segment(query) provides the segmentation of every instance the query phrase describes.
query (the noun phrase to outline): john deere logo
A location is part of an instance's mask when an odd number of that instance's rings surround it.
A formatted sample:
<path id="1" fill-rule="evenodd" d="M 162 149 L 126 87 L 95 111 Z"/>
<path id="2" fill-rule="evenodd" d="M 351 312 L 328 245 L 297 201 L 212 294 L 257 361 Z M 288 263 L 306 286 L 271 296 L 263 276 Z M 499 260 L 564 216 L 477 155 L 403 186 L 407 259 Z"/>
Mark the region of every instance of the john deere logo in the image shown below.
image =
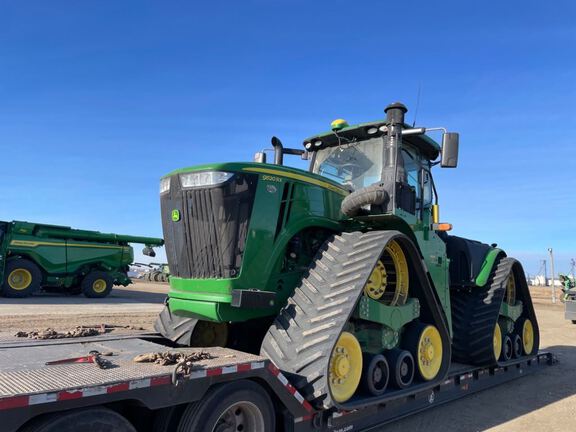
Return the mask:
<path id="1" fill-rule="evenodd" d="M 180 216 L 180 211 L 176 209 L 175 208 L 172 212 L 171 216 L 173 221 L 176 222 L 180 221 L 181 215 Z"/>

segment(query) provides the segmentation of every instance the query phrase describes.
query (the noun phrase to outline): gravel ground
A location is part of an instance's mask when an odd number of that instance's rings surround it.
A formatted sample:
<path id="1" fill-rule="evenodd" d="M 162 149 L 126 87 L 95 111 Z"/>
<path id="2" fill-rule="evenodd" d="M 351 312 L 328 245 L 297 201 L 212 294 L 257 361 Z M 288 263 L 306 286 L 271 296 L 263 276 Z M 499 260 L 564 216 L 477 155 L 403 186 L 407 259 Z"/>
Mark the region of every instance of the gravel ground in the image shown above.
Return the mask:
<path id="1" fill-rule="evenodd" d="M 401 420 L 377 430 L 384 432 L 425 431 L 430 432 L 452 431 L 457 432 L 491 431 L 512 432 L 568 431 L 576 430 L 576 351 L 576 326 L 563 319 L 563 304 L 551 304 L 551 290 L 547 288 L 532 288 L 541 334 L 541 348 L 551 350 L 559 359 L 560 363 L 541 372 Z M 13 336 L 16 331 L 40 329 L 51 327 L 61 331 L 81 326 L 106 324 L 131 327 L 134 332 L 140 329 L 151 330 L 168 288 L 167 284 L 138 282 L 126 288 L 115 289 L 110 297 L 103 299 L 87 299 L 81 296 L 68 297 L 52 295 L 42 295 L 27 299 L 0 299 L 0 336 Z M 131 328 L 114 330 L 125 332 Z"/>

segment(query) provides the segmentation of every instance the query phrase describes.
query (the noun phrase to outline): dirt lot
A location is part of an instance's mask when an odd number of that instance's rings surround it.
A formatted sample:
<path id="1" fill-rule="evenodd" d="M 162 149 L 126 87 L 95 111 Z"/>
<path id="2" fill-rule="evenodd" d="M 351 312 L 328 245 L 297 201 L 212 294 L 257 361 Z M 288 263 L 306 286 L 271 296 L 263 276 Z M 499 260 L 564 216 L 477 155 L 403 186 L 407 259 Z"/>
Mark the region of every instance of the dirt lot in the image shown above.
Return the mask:
<path id="1" fill-rule="evenodd" d="M 542 372 L 465 398 L 391 424 L 378 430 L 385 432 L 427 431 L 473 432 L 477 431 L 520 432 L 539 432 L 572 431 L 576 430 L 576 326 L 569 321 L 564 320 L 562 303 L 552 305 L 549 290 L 541 288 L 536 288 L 532 290 L 541 333 L 541 348 L 551 351 L 559 358 L 559 364 L 546 369 Z"/>
<path id="2" fill-rule="evenodd" d="M 562 303 L 551 305 L 549 289 L 535 288 L 533 294 L 541 332 L 541 346 L 557 355 L 560 363 L 542 372 L 399 421 L 378 430 L 385 432 L 426 431 L 430 432 L 451 431 L 459 432 L 490 431 L 515 432 L 566 431 L 576 430 L 576 326 L 564 320 Z M 156 316 L 162 307 L 162 303 L 168 289 L 168 285 L 138 282 L 126 288 L 116 289 L 109 298 L 97 300 L 80 296 L 69 297 L 46 295 L 25 299 L 0 299 L 0 336 L 12 336 L 16 331 L 51 328 L 66 330 L 78 325 L 98 325 L 103 324 L 129 326 L 135 331 L 140 328 L 151 330 Z M 123 332 L 131 329 L 117 329 Z"/>
<path id="3" fill-rule="evenodd" d="M 111 294 L 103 299 L 89 299 L 81 295 L 75 296 L 64 296 L 60 294 L 41 294 L 30 298 L 18 299 L 0 298 L 0 337 L 7 337 L 12 336 L 18 331 L 40 330 L 49 327 L 59 330 L 67 330 L 77 326 L 92 326 L 104 324 L 115 326 L 129 326 L 125 329 L 118 329 L 114 331 L 147 330 L 152 330 L 154 321 L 161 310 L 168 291 L 168 284 L 136 282 L 128 287 L 115 287 Z"/>

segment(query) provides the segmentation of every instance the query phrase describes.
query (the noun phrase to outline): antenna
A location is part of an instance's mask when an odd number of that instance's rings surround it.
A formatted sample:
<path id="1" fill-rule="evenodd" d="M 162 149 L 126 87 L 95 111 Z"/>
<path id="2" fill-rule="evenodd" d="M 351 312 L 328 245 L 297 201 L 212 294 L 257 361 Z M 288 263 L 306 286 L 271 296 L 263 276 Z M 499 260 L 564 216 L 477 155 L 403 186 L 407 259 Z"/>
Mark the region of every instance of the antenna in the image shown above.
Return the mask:
<path id="1" fill-rule="evenodd" d="M 418 87 L 417 97 L 416 106 L 414 114 L 414 118 L 412 127 L 415 127 L 416 123 L 417 116 L 420 103 L 421 90 L 422 84 L 423 83 L 419 82 Z"/>

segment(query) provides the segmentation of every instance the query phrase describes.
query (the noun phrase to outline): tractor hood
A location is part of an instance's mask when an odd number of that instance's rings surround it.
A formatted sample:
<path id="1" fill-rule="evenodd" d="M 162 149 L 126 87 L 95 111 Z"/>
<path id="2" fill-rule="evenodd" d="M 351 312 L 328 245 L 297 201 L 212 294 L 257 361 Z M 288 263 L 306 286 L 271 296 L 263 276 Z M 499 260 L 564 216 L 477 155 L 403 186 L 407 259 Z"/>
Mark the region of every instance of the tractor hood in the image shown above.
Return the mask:
<path id="1" fill-rule="evenodd" d="M 229 163 L 219 163 L 200 165 L 176 170 L 166 175 L 161 179 L 166 179 L 174 175 L 181 174 L 208 172 L 241 173 L 250 174 L 258 174 L 263 176 L 265 180 L 272 180 L 277 177 L 294 180 L 300 182 L 319 186 L 344 196 L 348 195 L 351 192 L 337 183 L 322 176 L 299 169 L 278 165 L 259 163 L 235 162 Z"/>

